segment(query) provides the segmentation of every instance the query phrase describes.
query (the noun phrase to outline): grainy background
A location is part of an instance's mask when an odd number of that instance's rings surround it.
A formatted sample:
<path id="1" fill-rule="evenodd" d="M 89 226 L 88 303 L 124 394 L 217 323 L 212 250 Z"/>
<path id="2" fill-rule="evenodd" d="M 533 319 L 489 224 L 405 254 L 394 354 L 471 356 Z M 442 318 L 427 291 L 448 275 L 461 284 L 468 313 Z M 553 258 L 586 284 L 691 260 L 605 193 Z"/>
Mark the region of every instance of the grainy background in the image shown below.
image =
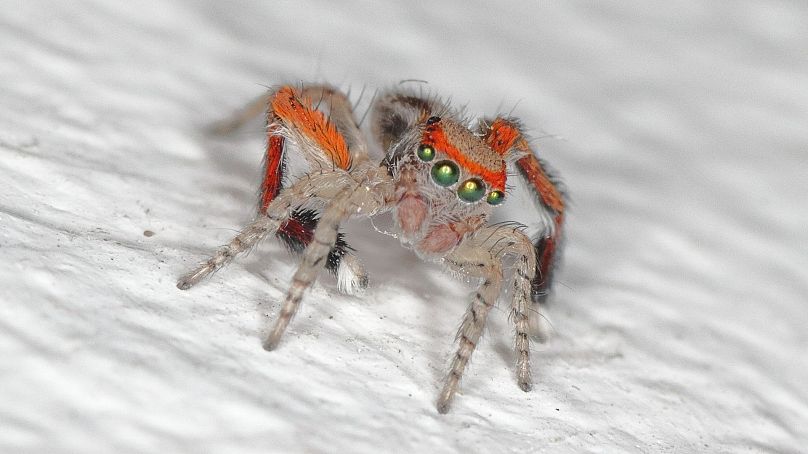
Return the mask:
<path id="1" fill-rule="evenodd" d="M 808 205 L 808 58 L 808 6 L 803 2 L 586 2 L 469 4 L 461 1 L 387 5 L 363 1 L 334 2 L 106 1 L 62 2 L 2 1 L 0 23 L 0 452 L 727 452 L 803 452 L 808 442 Z M 537 148 L 563 175 L 573 195 L 565 263 L 549 315 L 556 332 L 550 342 L 535 347 L 536 390 L 523 394 L 514 383 L 506 310 L 497 310 L 450 415 L 437 415 L 434 401 L 469 290 L 361 222 L 350 226 L 352 241 L 374 274 L 364 299 L 340 296 L 327 276 L 310 292 L 281 349 L 269 355 L 259 347 L 296 263 L 272 241 L 189 293 L 173 287 L 177 277 L 227 239 L 251 216 L 263 138 L 259 122 L 227 140 L 208 137 L 203 128 L 262 92 L 264 84 L 326 80 L 359 95 L 406 79 L 424 79 L 432 90 L 467 106 L 471 114 L 514 111 L 532 130 Z M 510 210 L 528 210 L 513 198 Z"/>

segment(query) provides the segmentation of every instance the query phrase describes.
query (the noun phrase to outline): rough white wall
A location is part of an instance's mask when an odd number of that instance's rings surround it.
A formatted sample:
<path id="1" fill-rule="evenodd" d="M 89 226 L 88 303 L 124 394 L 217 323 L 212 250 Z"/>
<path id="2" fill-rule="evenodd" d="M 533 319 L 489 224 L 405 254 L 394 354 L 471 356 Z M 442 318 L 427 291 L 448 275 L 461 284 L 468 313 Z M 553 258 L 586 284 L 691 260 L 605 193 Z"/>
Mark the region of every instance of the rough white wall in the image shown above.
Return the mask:
<path id="1" fill-rule="evenodd" d="M 382 6 L 375 2 L 276 2 L 70 2 L 4 1 L 0 21 L 0 452 L 803 452 L 808 441 L 808 228 L 808 125 L 808 7 L 802 2 L 737 2 L 503 3 L 471 7 L 460 1 Z M 175 278 L 232 235 L 252 213 L 262 141 L 260 123 L 224 141 L 206 136 L 203 127 L 260 93 L 262 84 L 304 80 L 329 81 L 357 93 L 411 78 L 427 80 L 433 90 L 469 106 L 470 113 L 515 112 L 532 128 L 540 152 L 561 171 L 573 195 L 565 264 L 549 315 L 557 333 L 549 343 L 535 346 L 536 390 L 525 395 L 514 384 L 506 310 L 497 311 L 449 416 L 438 416 L 433 405 L 468 291 L 362 223 L 351 225 L 352 241 L 373 272 L 371 288 L 363 299 L 340 296 L 327 276 L 309 294 L 280 351 L 268 354 L 259 347 L 296 263 L 272 242 L 190 292 L 175 289 Z"/>

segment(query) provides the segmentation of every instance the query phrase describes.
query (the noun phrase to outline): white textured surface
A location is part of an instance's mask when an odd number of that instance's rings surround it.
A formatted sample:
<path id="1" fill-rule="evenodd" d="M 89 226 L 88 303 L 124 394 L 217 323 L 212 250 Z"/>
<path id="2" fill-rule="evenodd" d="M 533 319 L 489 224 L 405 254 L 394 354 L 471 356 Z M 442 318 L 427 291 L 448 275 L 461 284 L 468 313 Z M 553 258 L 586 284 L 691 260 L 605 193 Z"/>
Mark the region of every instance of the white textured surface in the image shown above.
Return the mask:
<path id="1" fill-rule="evenodd" d="M 525 4 L 466 9 L 460 1 L 379 8 L 376 2 L 345 2 L 339 10 L 327 11 L 333 2 L 106 2 L 4 2 L 0 16 L 0 452 L 376 452 L 750 452 L 803 452 L 808 442 L 808 149 L 808 6 L 803 2 L 623 2 L 619 4 L 559 3 L 524 10 Z M 449 415 L 438 416 L 433 403 L 468 292 L 364 224 L 352 225 L 353 241 L 372 272 L 370 291 L 361 299 L 338 295 L 332 278 L 324 277 L 308 296 L 281 349 L 271 354 L 260 349 L 260 340 L 290 278 L 295 261 L 272 243 L 186 293 L 173 287 L 177 277 L 233 234 L 251 213 L 262 143 L 260 124 L 229 140 L 205 137 L 203 127 L 260 93 L 260 84 L 302 80 L 327 80 L 358 92 L 411 78 L 426 79 L 434 90 L 468 105 L 472 113 L 514 110 L 539 137 L 544 131 L 565 137 L 536 140 L 542 154 L 562 172 L 574 198 L 565 263 L 550 314 L 557 335 L 535 348 L 536 390 L 522 394 L 513 381 L 506 311 L 498 311 Z"/>

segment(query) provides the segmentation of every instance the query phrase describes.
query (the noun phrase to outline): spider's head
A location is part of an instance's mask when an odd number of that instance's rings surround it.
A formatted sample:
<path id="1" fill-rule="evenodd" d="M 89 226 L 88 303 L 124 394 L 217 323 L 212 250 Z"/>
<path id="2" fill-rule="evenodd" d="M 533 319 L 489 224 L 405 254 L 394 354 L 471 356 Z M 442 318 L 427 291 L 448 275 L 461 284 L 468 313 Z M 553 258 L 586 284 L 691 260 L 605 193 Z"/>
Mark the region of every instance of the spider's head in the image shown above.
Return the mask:
<path id="1" fill-rule="evenodd" d="M 397 182 L 398 200 L 395 217 L 405 242 L 412 243 L 421 238 L 433 227 L 476 217 L 483 223 L 490 213 L 491 207 L 500 204 L 505 198 L 506 166 L 504 158 L 488 146 L 483 140 L 457 121 L 431 116 L 408 144 L 408 151 L 398 163 L 394 171 Z"/>

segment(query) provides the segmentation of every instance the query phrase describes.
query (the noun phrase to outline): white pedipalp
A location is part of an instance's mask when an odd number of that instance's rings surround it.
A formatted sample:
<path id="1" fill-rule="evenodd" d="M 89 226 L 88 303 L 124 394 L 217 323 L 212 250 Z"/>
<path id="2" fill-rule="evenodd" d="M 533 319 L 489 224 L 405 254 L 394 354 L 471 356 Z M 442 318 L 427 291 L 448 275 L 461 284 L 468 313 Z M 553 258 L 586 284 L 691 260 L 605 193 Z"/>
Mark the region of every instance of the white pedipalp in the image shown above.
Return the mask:
<path id="1" fill-rule="evenodd" d="M 356 295 L 360 294 L 367 288 L 368 278 L 366 270 L 363 264 L 359 258 L 352 254 L 345 254 L 342 258 L 337 270 L 337 285 L 340 292 L 347 295 Z"/>

